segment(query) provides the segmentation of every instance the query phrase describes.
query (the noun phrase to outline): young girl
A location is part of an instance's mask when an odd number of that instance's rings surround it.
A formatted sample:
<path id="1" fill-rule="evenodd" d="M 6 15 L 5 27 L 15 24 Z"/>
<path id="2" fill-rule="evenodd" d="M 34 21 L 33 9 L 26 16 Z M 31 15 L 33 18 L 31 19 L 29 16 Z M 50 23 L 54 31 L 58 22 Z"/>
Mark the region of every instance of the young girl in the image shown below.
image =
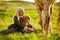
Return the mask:
<path id="1" fill-rule="evenodd" d="M 28 33 L 34 32 L 38 32 L 37 31 L 30 23 L 29 25 L 30 20 L 31 20 L 29 16 L 25 16 L 21 23 L 24 27 L 24 29 L 23 30 Z"/>

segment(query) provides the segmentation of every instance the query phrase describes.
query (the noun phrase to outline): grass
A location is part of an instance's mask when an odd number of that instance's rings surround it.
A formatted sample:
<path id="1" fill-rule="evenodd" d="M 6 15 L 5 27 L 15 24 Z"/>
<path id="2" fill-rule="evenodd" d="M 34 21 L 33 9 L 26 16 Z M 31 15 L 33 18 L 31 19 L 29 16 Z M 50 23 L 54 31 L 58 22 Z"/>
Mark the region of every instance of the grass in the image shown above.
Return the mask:
<path id="1" fill-rule="evenodd" d="M 10 26 L 13 22 L 13 17 L 16 13 L 17 8 L 19 7 L 23 7 L 25 9 L 25 13 L 24 11 L 25 15 L 29 15 L 31 18 L 30 24 L 32 24 L 35 28 L 40 29 L 41 29 L 41 26 L 38 24 L 39 20 L 39 16 L 34 4 L 33 3 L 23 2 L 6 2 L 3 4 L 7 4 L 7 8 L 6 11 L 0 11 L 0 31 L 5 30 L 9 27 L 9 24 Z M 60 40 L 60 37 L 57 33 L 57 24 L 58 10 L 58 6 L 55 6 L 54 9 L 53 13 L 51 17 L 52 17 L 52 23 L 53 33 L 49 34 L 48 38 L 47 39 L 43 37 L 45 36 L 41 33 L 41 32 L 36 34 L 34 33 L 28 34 L 24 33 L 26 34 L 16 33 L 14 33 L 6 35 L 0 34 L 0 40 Z M 4 2 L 0 2 L 1 6 L 3 3 Z M 4 9 L 6 7 L 5 5 Z"/>

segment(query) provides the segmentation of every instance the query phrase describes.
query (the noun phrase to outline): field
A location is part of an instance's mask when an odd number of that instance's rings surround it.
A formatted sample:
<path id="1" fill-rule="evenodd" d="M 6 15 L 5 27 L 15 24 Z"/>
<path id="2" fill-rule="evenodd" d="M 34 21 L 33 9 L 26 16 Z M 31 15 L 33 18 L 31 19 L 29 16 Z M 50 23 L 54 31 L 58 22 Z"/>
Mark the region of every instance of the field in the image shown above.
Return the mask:
<path id="1" fill-rule="evenodd" d="M 13 24 L 13 18 L 16 13 L 16 11 L 18 8 L 19 7 L 23 7 L 25 10 L 24 14 L 25 12 L 25 15 L 29 15 L 31 18 L 30 24 L 34 26 L 35 28 L 40 29 L 41 29 L 41 26 L 38 24 L 39 20 L 39 16 L 34 3 L 24 2 L 0 2 L 0 31 L 5 30 L 9 27 L 9 25 Z M 6 35 L 0 34 L 0 40 L 60 40 L 60 37 L 57 32 L 57 22 L 58 10 L 58 6 L 55 5 L 54 8 L 53 13 L 51 17 L 52 17 L 52 27 L 53 31 L 52 29 L 53 32 L 52 33 L 48 35 L 48 38 L 44 38 L 44 35 L 40 32 L 36 34 L 34 33 L 29 34 L 25 33 L 25 34 L 18 33 L 14 33 Z"/>

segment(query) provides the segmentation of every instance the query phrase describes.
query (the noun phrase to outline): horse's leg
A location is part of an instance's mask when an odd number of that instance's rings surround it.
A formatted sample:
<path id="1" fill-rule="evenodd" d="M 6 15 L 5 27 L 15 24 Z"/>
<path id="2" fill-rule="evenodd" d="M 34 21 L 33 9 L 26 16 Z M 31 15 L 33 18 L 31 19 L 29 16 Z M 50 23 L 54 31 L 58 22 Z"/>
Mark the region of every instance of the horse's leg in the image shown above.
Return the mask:
<path id="1" fill-rule="evenodd" d="M 39 15 L 39 19 L 40 17 L 39 23 L 41 26 L 42 32 L 43 30 L 43 20 L 42 15 L 43 17 L 43 11 L 38 9 Z"/>
<path id="2" fill-rule="evenodd" d="M 52 28 L 51 17 L 52 11 L 52 7 L 53 6 L 47 8 L 47 10 L 46 21 L 45 20 L 46 26 L 45 25 L 46 29 L 45 27 L 46 30 L 46 36 L 49 35 L 47 34 L 52 32 Z"/>
<path id="3" fill-rule="evenodd" d="M 51 22 L 52 18 L 51 20 L 52 10 L 52 5 L 50 8 L 50 18 L 49 29 L 49 33 L 53 32 L 52 31 L 52 23 Z"/>
<path id="4" fill-rule="evenodd" d="M 45 18 L 44 22 L 43 26 L 44 24 L 44 29 L 43 27 L 45 37 L 47 37 L 48 33 L 49 24 L 50 22 L 50 18 L 49 7 L 47 8 L 45 8 L 44 11 Z"/>

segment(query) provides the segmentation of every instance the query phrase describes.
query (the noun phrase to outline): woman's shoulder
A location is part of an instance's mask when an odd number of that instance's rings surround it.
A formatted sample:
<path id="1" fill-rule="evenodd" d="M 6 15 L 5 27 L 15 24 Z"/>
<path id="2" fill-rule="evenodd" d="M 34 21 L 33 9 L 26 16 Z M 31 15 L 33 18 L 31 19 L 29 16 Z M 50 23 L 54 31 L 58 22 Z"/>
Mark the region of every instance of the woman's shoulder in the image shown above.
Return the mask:
<path id="1" fill-rule="evenodd" d="M 18 17 L 16 16 L 15 14 L 14 18 Z"/>
<path id="2" fill-rule="evenodd" d="M 17 20 L 19 18 L 17 16 L 13 16 L 15 17 L 13 18 Z"/>

